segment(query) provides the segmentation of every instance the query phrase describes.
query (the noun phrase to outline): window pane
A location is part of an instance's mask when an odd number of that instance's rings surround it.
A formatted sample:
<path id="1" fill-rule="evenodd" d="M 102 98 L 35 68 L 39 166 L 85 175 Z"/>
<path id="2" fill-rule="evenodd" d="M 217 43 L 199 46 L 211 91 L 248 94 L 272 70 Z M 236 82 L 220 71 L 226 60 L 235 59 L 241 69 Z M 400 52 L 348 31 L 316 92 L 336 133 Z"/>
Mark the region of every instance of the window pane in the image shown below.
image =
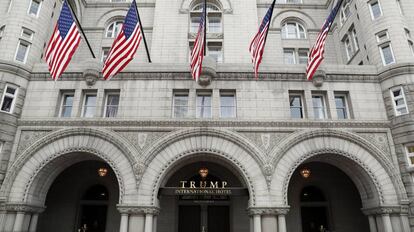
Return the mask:
<path id="1" fill-rule="evenodd" d="M 236 116 L 235 95 L 222 95 L 220 98 L 220 107 L 221 117 L 226 118 L 232 118 Z"/>
<path id="2" fill-rule="evenodd" d="M 191 17 L 191 19 L 190 32 L 195 33 L 198 31 L 200 20 L 200 16 L 193 16 L 195 17 Z"/>
<path id="3" fill-rule="evenodd" d="M 18 50 L 16 55 L 16 59 L 17 61 L 24 62 L 25 60 L 26 54 L 28 49 L 28 45 L 24 44 L 20 42 L 18 46 Z"/>
<path id="4" fill-rule="evenodd" d="M 208 49 L 208 55 L 212 57 L 212 58 L 217 61 L 215 62 L 221 63 L 223 61 L 222 56 L 222 50 L 220 46 L 209 46 Z"/>
<path id="5" fill-rule="evenodd" d="M 295 58 L 294 51 L 289 49 L 285 49 L 284 52 L 284 60 L 285 64 L 295 64 Z"/>
<path id="6" fill-rule="evenodd" d="M 9 87 L 7 87 L 6 92 L 6 93 L 14 95 L 16 91 L 16 89 Z"/>
<path id="7" fill-rule="evenodd" d="M 179 118 L 183 118 L 187 116 L 188 108 L 188 95 L 174 95 L 174 117 Z"/>
<path id="8" fill-rule="evenodd" d="M 389 64 L 394 62 L 394 59 L 391 49 L 392 48 L 388 45 L 381 48 L 383 54 L 384 62 L 385 64 Z"/>
<path id="9" fill-rule="evenodd" d="M 73 100 L 74 96 L 72 95 L 64 95 L 64 98 L 62 104 L 61 117 L 70 117 L 71 115 L 72 108 L 73 104 Z"/>
<path id="10" fill-rule="evenodd" d="M 221 31 L 221 18 L 217 17 L 209 17 L 209 22 L 208 31 L 212 33 L 220 33 Z"/>
<path id="11" fill-rule="evenodd" d="M 372 4 L 371 2 L 371 6 L 373 17 L 374 19 L 379 18 L 377 17 L 381 16 L 381 11 L 380 6 L 378 2 L 373 2 Z"/>
<path id="12" fill-rule="evenodd" d="M 115 94 L 111 94 L 107 96 L 107 103 L 105 117 L 116 117 L 118 109 L 119 101 L 119 95 Z"/>
<path id="13" fill-rule="evenodd" d="M 302 104 L 301 97 L 299 96 L 291 96 L 290 99 L 290 105 L 291 117 L 294 118 L 303 118 Z"/>
<path id="14" fill-rule="evenodd" d="M 307 64 L 308 60 L 308 53 L 307 51 L 299 50 L 298 54 L 299 58 L 299 64 Z"/>
<path id="15" fill-rule="evenodd" d="M 40 2 L 36 0 L 32 0 L 29 11 L 29 14 L 37 15 L 40 5 Z"/>
<path id="16" fill-rule="evenodd" d="M 211 116 L 211 95 L 198 95 L 197 98 L 197 115 L 195 115 L 199 118 L 210 118 Z"/>
<path id="17" fill-rule="evenodd" d="M 409 153 L 413 153 L 414 155 L 414 146 L 408 146 L 407 149 Z"/>
<path id="18" fill-rule="evenodd" d="M 287 26 L 287 38 L 297 38 L 297 28 L 295 23 L 288 23 Z"/>
<path id="19" fill-rule="evenodd" d="M 84 113 L 83 117 L 93 117 L 95 116 L 96 104 L 96 95 L 87 95 L 85 100 Z"/>
<path id="20" fill-rule="evenodd" d="M 324 119 L 325 117 L 325 111 L 324 107 L 323 98 L 322 96 L 312 96 L 312 99 L 314 111 L 314 115 L 315 119 Z"/>
<path id="21" fill-rule="evenodd" d="M 3 103 L 1 107 L 1 110 L 4 111 L 9 112 L 11 111 L 11 107 L 13 102 L 13 98 L 8 96 L 4 96 Z"/>

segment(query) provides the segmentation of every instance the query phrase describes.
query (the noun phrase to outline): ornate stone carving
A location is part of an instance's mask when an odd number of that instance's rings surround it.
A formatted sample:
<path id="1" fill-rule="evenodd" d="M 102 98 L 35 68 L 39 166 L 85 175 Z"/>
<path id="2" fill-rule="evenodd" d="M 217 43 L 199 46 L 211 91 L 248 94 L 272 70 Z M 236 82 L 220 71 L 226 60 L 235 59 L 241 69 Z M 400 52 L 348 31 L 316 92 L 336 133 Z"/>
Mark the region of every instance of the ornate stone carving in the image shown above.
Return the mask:
<path id="1" fill-rule="evenodd" d="M 101 63 L 97 60 L 99 59 L 88 59 L 88 60 L 84 62 L 86 66 L 82 74 L 88 86 L 93 86 L 99 78 L 99 73 L 101 69 Z"/>
<path id="2" fill-rule="evenodd" d="M 373 144 L 378 148 L 387 154 L 390 154 L 390 145 L 388 139 L 387 133 L 358 133 L 358 135 L 359 135 L 367 140 Z"/>
<path id="3" fill-rule="evenodd" d="M 257 215 L 286 215 L 289 211 L 290 206 L 284 206 L 282 207 L 252 207 L 248 208 L 248 213 L 250 216 Z"/>
<path id="4" fill-rule="evenodd" d="M 382 206 L 371 208 L 363 208 L 362 210 L 365 215 L 373 215 L 392 214 L 408 214 L 409 208 L 408 206 L 402 205 L 394 205 L 390 206 Z"/>
<path id="5" fill-rule="evenodd" d="M 259 148 L 266 153 L 267 153 L 273 149 L 279 142 L 290 134 L 290 132 L 239 132 L 251 141 Z"/>
<path id="6" fill-rule="evenodd" d="M 274 171 L 274 167 L 270 164 L 265 164 L 263 167 L 263 172 L 265 176 L 267 184 L 268 189 L 270 189 L 272 178 Z"/>
<path id="7" fill-rule="evenodd" d="M 323 83 L 326 78 L 326 72 L 320 69 L 316 71 L 312 79 L 312 81 L 315 87 L 322 87 Z"/>
<path id="8" fill-rule="evenodd" d="M 198 81 L 198 84 L 202 86 L 207 86 L 211 83 L 212 79 L 217 77 L 216 68 L 217 70 L 217 64 L 215 60 L 213 58 L 209 56 L 205 56 L 203 62 L 202 66 L 202 71 Z"/>
<path id="9" fill-rule="evenodd" d="M 17 150 L 17 155 L 21 154 L 24 150 L 40 138 L 42 137 L 51 131 L 52 130 L 35 130 L 31 131 L 27 130 L 22 130 L 21 132 Z"/>
<path id="10" fill-rule="evenodd" d="M 143 163 L 137 162 L 133 164 L 133 168 L 135 177 L 136 179 L 137 185 L 139 185 L 141 181 L 146 168 L 146 167 Z"/>
<path id="11" fill-rule="evenodd" d="M 16 212 L 33 213 L 41 213 L 47 208 L 44 206 L 40 206 L 30 205 L 23 203 L 7 203 L 3 205 L 2 206 L 3 210 L 11 212 Z"/>
<path id="12" fill-rule="evenodd" d="M 147 214 L 158 215 L 160 210 L 159 209 L 158 207 L 150 206 L 144 206 L 126 205 L 117 205 L 117 207 L 118 211 L 122 214 L 137 215 L 141 214 L 143 215 Z"/>
<path id="13" fill-rule="evenodd" d="M 169 132 L 167 131 L 163 131 L 159 132 L 155 131 L 148 132 L 150 131 L 142 131 L 144 132 L 139 131 L 120 130 L 116 131 L 116 132 L 126 139 L 132 144 L 133 144 L 136 149 L 141 152 L 147 148 L 160 139 Z"/>

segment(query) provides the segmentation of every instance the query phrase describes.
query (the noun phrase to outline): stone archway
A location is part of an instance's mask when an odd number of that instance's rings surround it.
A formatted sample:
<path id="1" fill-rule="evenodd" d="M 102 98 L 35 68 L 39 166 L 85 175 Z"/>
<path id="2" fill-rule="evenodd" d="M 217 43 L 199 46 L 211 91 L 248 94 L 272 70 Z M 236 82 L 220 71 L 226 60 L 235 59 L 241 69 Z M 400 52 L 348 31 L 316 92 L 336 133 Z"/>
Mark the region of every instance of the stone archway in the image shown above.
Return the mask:
<path id="1" fill-rule="evenodd" d="M 103 161 L 109 165 L 115 174 L 119 188 L 119 203 L 126 204 L 132 203 L 136 200 L 138 195 L 137 188 L 137 182 L 139 179 L 139 171 L 135 167 L 140 167 L 139 162 L 132 154 L 137 153 L 129 143 L 123 139 L 113 134 L 100 130 L 80 128 L 73 128 L 56 131 L 42 138 L 27 148 L 19 155 L 10 168 L 11 172 L 8 172 L 1 190 L 1 195 L 4 200 L 6 222 L 0 223 L 9 225 L 15 231 L 20 231 L 24 226 L 28 226 L 25 220 L 35 217 L 42 212 L 48 190 L 57 176 L 68 167 L 78 162 L 89 160 L 99 160 Z"/>

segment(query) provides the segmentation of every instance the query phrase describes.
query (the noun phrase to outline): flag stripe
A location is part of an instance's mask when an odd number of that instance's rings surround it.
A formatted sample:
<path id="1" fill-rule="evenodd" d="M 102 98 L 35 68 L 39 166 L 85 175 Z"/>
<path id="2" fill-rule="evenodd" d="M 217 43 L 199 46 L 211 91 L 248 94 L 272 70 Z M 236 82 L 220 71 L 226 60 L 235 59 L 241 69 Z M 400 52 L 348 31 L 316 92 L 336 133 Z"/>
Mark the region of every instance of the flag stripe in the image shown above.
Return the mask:
<path id="1" fill-rule="evenodd" d="M 202 14 L 200 18 L 200 23 L 198 29 L 197 35 L 195 39 L 193 49 L 191 53 L 191 61 L 190 63 L 191 73 L 194 80 L 198 81 L 201 74 L 203 60 L 204 56 L 205 38 L 205 26 L 206 10 L 206 6 L 204 3 Z"/>

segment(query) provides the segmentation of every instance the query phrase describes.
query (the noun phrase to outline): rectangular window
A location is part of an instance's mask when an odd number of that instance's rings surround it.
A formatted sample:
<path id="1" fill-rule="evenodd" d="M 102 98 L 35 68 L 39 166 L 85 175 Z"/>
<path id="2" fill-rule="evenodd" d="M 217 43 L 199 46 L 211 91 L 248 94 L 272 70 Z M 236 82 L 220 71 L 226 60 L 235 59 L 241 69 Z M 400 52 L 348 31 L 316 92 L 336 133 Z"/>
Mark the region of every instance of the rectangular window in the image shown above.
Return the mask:
<path id="1" fill-rule="evenodd" d="M 192 16 L 190 22 L 190 32 L 193 33 L 197 33 L 198 31 L 199 26 L 200 22 L 200 15 L 195 15 L 197 16 Z"/>
<path id="2" fill-rule="evenodd" d="M 308 50 L 306 49 L 299 49 L 298 52 L 298 58 L 299 64 L 307 64 L 308 60 Z"/>
<path id="3" fill-rule="evenodd" d="M 408 114 L 408 106 L 407 108 L 406 100 L 403 88 L 400 86 L 392 89 L 391 90 L 391 95 L 396 116 L 405 115 L 403 114 Z"/>
<path id="4" fill-rule="evenodd" d="M 298 119 L 304 118 L 302 95 L 298 94 L 290 94 L 289 98 L 290 104 L 290 106 L 291 118 Z"/>
<path id="5" fill-rule="evenodd" d="M 352 28 L 351 30 L 351 34 L 352 36 L 355 49 L 355 51 L 359 50 L 359 44 L 356 31 L 355 28 Z"/>
<path id="6" fill-rule="evenodd" d="M 207 48 L 207 55 L 213 58 L 217 63 L 221 63 L 223 62 L 223 58 L 222 45 L 220 42 L 209 42 Z"/>
<path id="7" fill-rule="evenodd" d="M 387 30 L 383 30 L 385 31 L 382 31 L 376 34 L 377 42 L 380 43 L 384 42 L 389 40 L 389 35 Z"/>
<path id="8" fill-rule="evenodd" d="M 96 103 L 97 97 L 96 93 L 85 93 L 84 98 L 83 108 L 82 115 L 84 117 L 94 117 L 96 113 Z"/>
<path id="9" fill-rule="evenodd" d="M 407 157 L 408 158 L 409 166 L 414 166 L 414 145 L 410 145 L 406 147 Z"/>
<path id="10" fill-rule="evenodd" d="M 106 118 L 112 117 L 116 117 L 118 112 L 119 104 L 120 100 L 120 96 L 119 92 L 108 92 L 107 94 L 106 92 L 105 108 L 104 117 L 108 117 Z"/>
<path id="11" fill-rule="evenodd" d="M 221 23 L 221 17 L 213 17 L 209 16 L 208 19 L 208 32 L 211 33 L 220 33 L 222 32 Z"/>
<path id="12" fill-rule="evenodd" d="M 175 90 L 173 94 L 173 117 L 176 118 L 184 118 L 188 116 L 188 104 L 189 94 L 188 90 Z"/>
<path id="13" fill-rule="evenodd" d="M 353 54 L 354 54 L 352 45 L 350 41 L 349 36 L 346 36 L 345 41 L 344 39 L 344 44 L 347 56 L 347 60 L 350 60 L 352 58 Z"/>
<path id="14" fill-rule="evenodd" d="M 67 93 L 63 93 L 62 96 L 62 100 L 60 110 L 60 117 L 71 117 L 73 106 L 74 92 L 69 92 Z"/>
<path id="15" fill-rule="evenodd" d="M 1 102 L 1 108 L 0 110 L 4 112 L 13 113 L 14 108 L 17 96 L 18 88 L 13 86 L 7 85 L 6 84 Z"/>
<path id="16" fill-rule="evenodd" d="M 382 17 L 382 12 L 381 7 L 379 3 L 379 1 L 375 1 L 375 0 L 368 3 L 370 4 L 370 8 L 372 19 L 374 20 L 380 17 L 381 15 Z"/>
<path id="17" fill-rule="evenodd" d="M 211 103 L 212 99 L 211 91 L 198 91 L 197 94 L 196 109 L 197 107 L 196 113 L 196 117 L 199 118 L 211 118 L 212 116 L 212 107 Z"/>
<path id="18" fill-rule="evenodd" d="M 220 91 L 220 117 L 223 118 L 235 118 L 236 116 L 236 102 L 235 91 Z"/>
<path id="19" fill-rule="evenodd" d="M 17 47 L 15 56 L 15 60 L 24 63 L 26 63 L 27 57 L 29 51 L 30 45 L 31 44 L 27 42 L 20 39 Z"/>
<path id="20" fill-rule="evenodd" d="M 284 49 L 284 63 L 287 64 L 295 64 L 296 62 L 295 57 L 295 53 L 294 49 Z"/>
<path id="21" fill-rule="evenodd" d="M 101 62 L 105 62 L 109 53 L 110 49 L 109 47 L 106 47 L 102 48 L 102 51 Z"/>
<path id="22" fill-rule="evenodd" d="M 388 43 L 380 45 L 380 51 L 383 63 L 384 66 L 395 63 L 395 61 L 391 45 L 390 43 Z"/>
<path id="23" fill-rule="evenodd" d="M 41 0 L 31 0 L 29 7 L 28 12 L 29 15 L 38 16 L 38 14 L 40 10 L 41 4 Z"/>
<path id="24" fill-rule="evenodd" d="M 326 109 L 324 97 L 323 95 L 313 95 L 312 97 L 312 101 L 314 113 L 314 118 L 317 119 L 325 119 L 326 117 Z"/>
<path id="25" fill-rule="evenodd" d="M 348 110 L 347 101 L 346 95 L 342 94 L 336 94 L 335 97 L 335 102 L 337 114 L 338 119 L 347 119 L 349 118 L 349 114 Z"/>

